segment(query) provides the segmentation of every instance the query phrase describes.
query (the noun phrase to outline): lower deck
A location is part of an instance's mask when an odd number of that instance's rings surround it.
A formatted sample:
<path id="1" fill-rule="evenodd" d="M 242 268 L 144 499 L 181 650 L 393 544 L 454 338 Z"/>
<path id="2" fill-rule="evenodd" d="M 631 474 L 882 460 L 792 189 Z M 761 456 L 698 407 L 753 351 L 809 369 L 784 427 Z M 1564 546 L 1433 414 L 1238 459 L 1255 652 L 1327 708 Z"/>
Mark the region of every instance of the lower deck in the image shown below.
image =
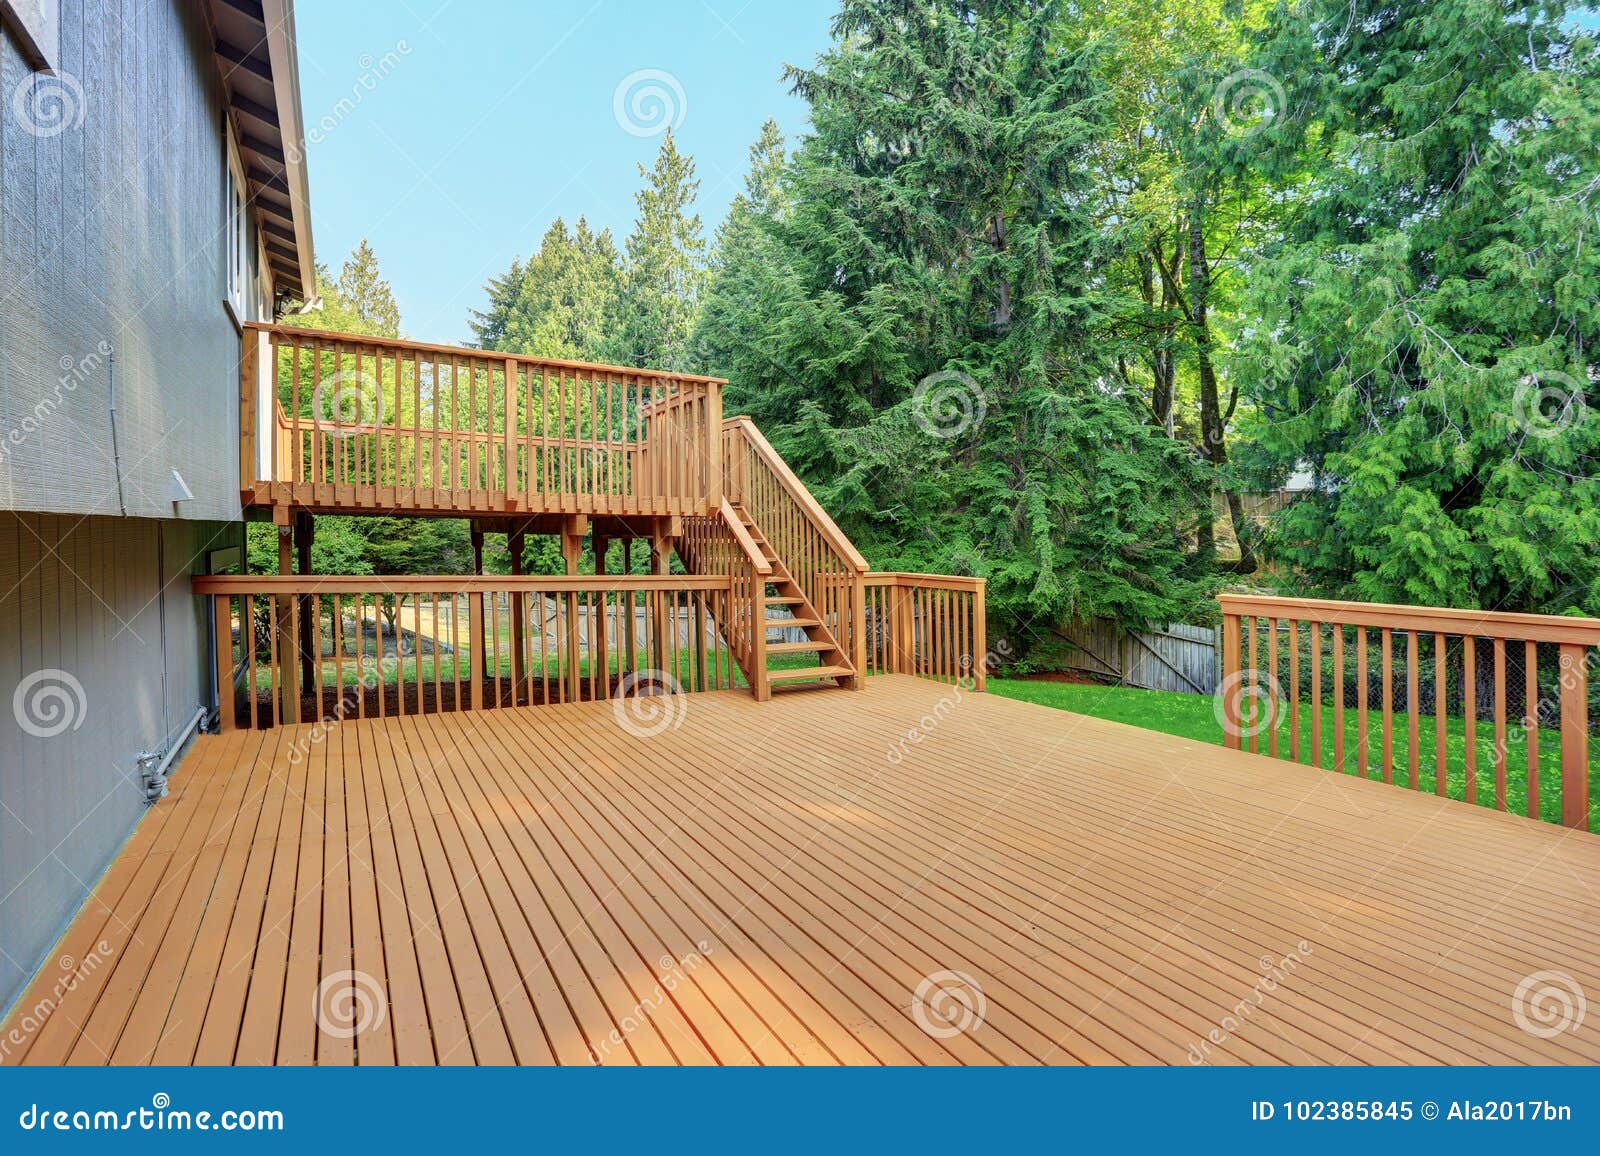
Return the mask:
<path id="1" fill-rule="evenodd" d="M 759 703 L 739 692 L 294 726 L 200 738 L 0 1033 L 7 1063 L 434 1063 L 1597 1063 L 1600 1025 L 1572 1016 L 1571 997 L 1600 991 L 1600 839 L 1387 786 L 902 676 L 882 676 L 860 691 L 810 691 Z"/>

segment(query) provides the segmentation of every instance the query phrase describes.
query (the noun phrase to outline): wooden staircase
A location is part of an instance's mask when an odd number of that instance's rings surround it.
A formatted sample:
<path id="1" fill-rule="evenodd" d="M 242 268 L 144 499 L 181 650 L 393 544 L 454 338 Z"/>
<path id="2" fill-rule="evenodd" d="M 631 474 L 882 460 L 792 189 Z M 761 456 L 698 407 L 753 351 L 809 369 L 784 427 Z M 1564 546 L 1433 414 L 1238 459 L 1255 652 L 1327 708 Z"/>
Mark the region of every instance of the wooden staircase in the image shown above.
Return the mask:
<path id="1" fill-rule="evenodd" d="M 858 674 L 844 651 L 747 509 L 735 503 L 731 509 L 773 570 L 764 585 L 765 620 L 767 633 L 765 670 L 746 672 L 749 679 L 763 678 L 768 690 L 792 690 L 828 687 L 856 687 Z M 799 629 L 807 636 L 803 641 L 771 642 L 772 632 Z M 814 662 L 795 662 L 810 656 Z"/>

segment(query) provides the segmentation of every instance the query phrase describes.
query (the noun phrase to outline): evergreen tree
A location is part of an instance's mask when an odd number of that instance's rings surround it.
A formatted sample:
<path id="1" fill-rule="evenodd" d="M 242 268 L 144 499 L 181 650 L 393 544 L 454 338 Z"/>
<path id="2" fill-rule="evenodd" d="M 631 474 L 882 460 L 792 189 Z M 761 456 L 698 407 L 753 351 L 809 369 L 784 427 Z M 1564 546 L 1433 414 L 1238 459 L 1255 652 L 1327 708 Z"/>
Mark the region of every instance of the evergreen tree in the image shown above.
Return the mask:
<path id="1" fill-rule="evenodd" d="M 284 324 L 308 328 L 395 338 L 400 337 L 400 314 L 389 284 L 382 276 L 375 252 L 364 237 L 344 261 L 338 279 L 333 281 L 326 266 L 318 262 L 316 270 L 316 288 L 310 308 L 292 312 L 284 318 Z"/>
<path id="2" fill-rule="evenodd" d="M 705 373 L 717 374 L 735 361 L 740 346 L 757 337 L 747 329 L 749 321 L 759 316 L 759 303 L 769 284 L 769 270 L 781 257 L 772 250 L 770 227 L 783 217 L 785 200 L 782 182 L 786 159 L 783 137 L 776 121 L 769 119 L 749 151 L 750 163 L 742 192 L 736 195 L 716 235 L 705 292 L 691 344 L 693 364 Z M 730 412 L 745 408 L 748 394 L 740 381 L 730 381 L 726 402 Z"/>
<path id="3" fill-rule="evenodd" d="M 618 320 L 610 347 L 610 359 L 627 365 L 677 370 L 690 368 L 690 346 L 704 272 L 705 243 L 700 216 L 692 211 L 699 187 L 692 158 L 678 151 L 673 132 L 667 131 L 653 168 L 638 167 L 646 185 L 635 195 L 639 215 L 633 232 L 625 242 L 626 258 Z"/>
<path id="4" fill-rule="evenodd" d="M 598 360 L 603 356 L 617 315 L 620 286 L 620 260 L 608 229 L 594 233 L 582 216 L 571 233 L 562 219 L 557 217 L 543 237 L 538 251 L 527 261 L 514 260 L 507 273 L 488 282 L 490 306 L 486 312 L 474 312 L 470 324 L 481 348 L 563 359 Z"/>
<path id="5" fill-rule="evenodd" d="M 813 68 L 788 70 L 796 91 L 809 100 L 815 133 L 800 146 L 789 174 L 789 208 L 764 226 L 773 240 L 759 294 L 740 323 L 742 336 L 722 343 L 727 373 L 749 393 L 754 414 L 879 567 L 987 574 L 991 605 L 1000 618 L 1038 638 L 1063 617 L 1105 614 L 1131 621 L 1168 620 L 1192 613 L 1205 592 L 1204 572 L 1172 532 L 1205 502 L 1205 474 L 1190 452 L 1145 420 L 1140 402 L 1121 386 L 1106 347 L 1105 252 L 1090 215 L 1093 145 L 1108 129 L 1093 57 L 1057 4 L 846 0 L 833 27 L 836 43 Z"/>
<path id="6" fill-rule="evenodd" d="M 1575 32 L 1565 3 L 1470 0 L 1398 5 L 1367 0 L 1305 0 L 1286 9 L 1264 66 L 1285 80 L 1299 116 L 1258 137 L 1259 162 L 1292 192 L 1293 215 L 1282 241 L 1250 274 L 1253 329 L 1241 363 L 1266 409 L 1260 447 L 1279 477 L 1302 460 L 1316 470 L 1318 490 L 1284 514 L 1275 550 L 1321 592 L 1380 601 L 1600 613 L 1600 364 L 1600 256 L 1594 242 L 1600 171 L 1600 60 L 1593 37 Z"/>

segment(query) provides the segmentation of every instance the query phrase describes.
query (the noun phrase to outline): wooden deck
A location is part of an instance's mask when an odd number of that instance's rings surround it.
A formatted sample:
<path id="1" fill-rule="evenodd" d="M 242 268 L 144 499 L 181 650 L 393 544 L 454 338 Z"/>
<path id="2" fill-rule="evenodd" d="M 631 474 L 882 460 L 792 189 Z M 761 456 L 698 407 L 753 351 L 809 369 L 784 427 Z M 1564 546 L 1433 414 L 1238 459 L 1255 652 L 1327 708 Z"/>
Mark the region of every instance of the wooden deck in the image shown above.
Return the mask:
<path id="1" fill-rule="evenodd" d="M 0 1036 L 10 1063 L 1183 1063 L 1600 1062 L 1600 1015 L 1546 1038 L 1519 1027 L 1513 998 L 1530 974 L 1553 973 L 1600 997 L 1600 838 L 1415 793 L 900 676 L 881 676 L 861 692 L 807 691 L 760 703 L 737 691 L 672 699 L 681 722 L 650 738 L 622 729 L 609 702 L 342 723 L 314 743 L 309 725 L 202 738 L 107 875 Z"/>

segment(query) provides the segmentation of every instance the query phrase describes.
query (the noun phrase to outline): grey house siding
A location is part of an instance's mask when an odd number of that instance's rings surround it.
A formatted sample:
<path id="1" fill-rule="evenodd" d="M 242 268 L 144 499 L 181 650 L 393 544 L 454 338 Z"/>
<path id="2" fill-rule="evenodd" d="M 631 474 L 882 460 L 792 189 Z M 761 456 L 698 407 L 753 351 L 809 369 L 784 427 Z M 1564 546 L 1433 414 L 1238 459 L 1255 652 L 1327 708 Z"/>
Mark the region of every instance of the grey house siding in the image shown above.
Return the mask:
<path id="1" fill-rule="evenodd" d="M 33 73 L 11 33 L 0 34 L 0 493 L 0 509 L 207 519 L 238 519 L 237 400 L 238 333 L 225 310 L 224 141 L 219 82 L 197 6 L 177 0 L 88 0 L 61 6 L 59 80 Z M 66 99 L 53 107 L 64 119 L 41 132 L 17 112 L 13 94 L 29 84 L 54 84 Z M 123 465 L 121 507 L 111 437 L 111 382 L 115 373 L 117 439 Z M 177 508 L 170 502 L 170 470 L 179 469 L 195 496 Z"/>
<path id="2" fill-rule="evenodd" d="M 57 66 L 70 79 L 63 131 L 31 131 L 14 110 L 17 87 L 37 82 L 10 31 L 0 32 L 0 1008 L 12 1003 L 37 968 L 50 969 L 52 946 L 143 812 L 136 756 L 166 748 L 210 694 L 205 605 L 188 591 L 188 574 L 204 569 L 208 550 L 244 544 L 238 492 L 237 331 L 226 310 L 225 149 L 220 86 L 198 7 L 182 0 L 86 0 L 62 5 Z M 111 431 L 112 371 L 123 482 L 119 499 Z M 180 470 L 195 500 L 172 504 L 171 469 Z M 72 719 L 58 734 L 48 694 Z"/>
<path id="3" fill-rule="evenodd" d="M 0 513 L 0 1008 L 10 1004 L 47 952 L 144 811 L 136 759 L 140 752 L 165 749 L 208 696 L 208 636 L 203 602 L 189 593 L 189 575 L 205 571 L 207 551 L 242 545 L 242 524 Z"/>

